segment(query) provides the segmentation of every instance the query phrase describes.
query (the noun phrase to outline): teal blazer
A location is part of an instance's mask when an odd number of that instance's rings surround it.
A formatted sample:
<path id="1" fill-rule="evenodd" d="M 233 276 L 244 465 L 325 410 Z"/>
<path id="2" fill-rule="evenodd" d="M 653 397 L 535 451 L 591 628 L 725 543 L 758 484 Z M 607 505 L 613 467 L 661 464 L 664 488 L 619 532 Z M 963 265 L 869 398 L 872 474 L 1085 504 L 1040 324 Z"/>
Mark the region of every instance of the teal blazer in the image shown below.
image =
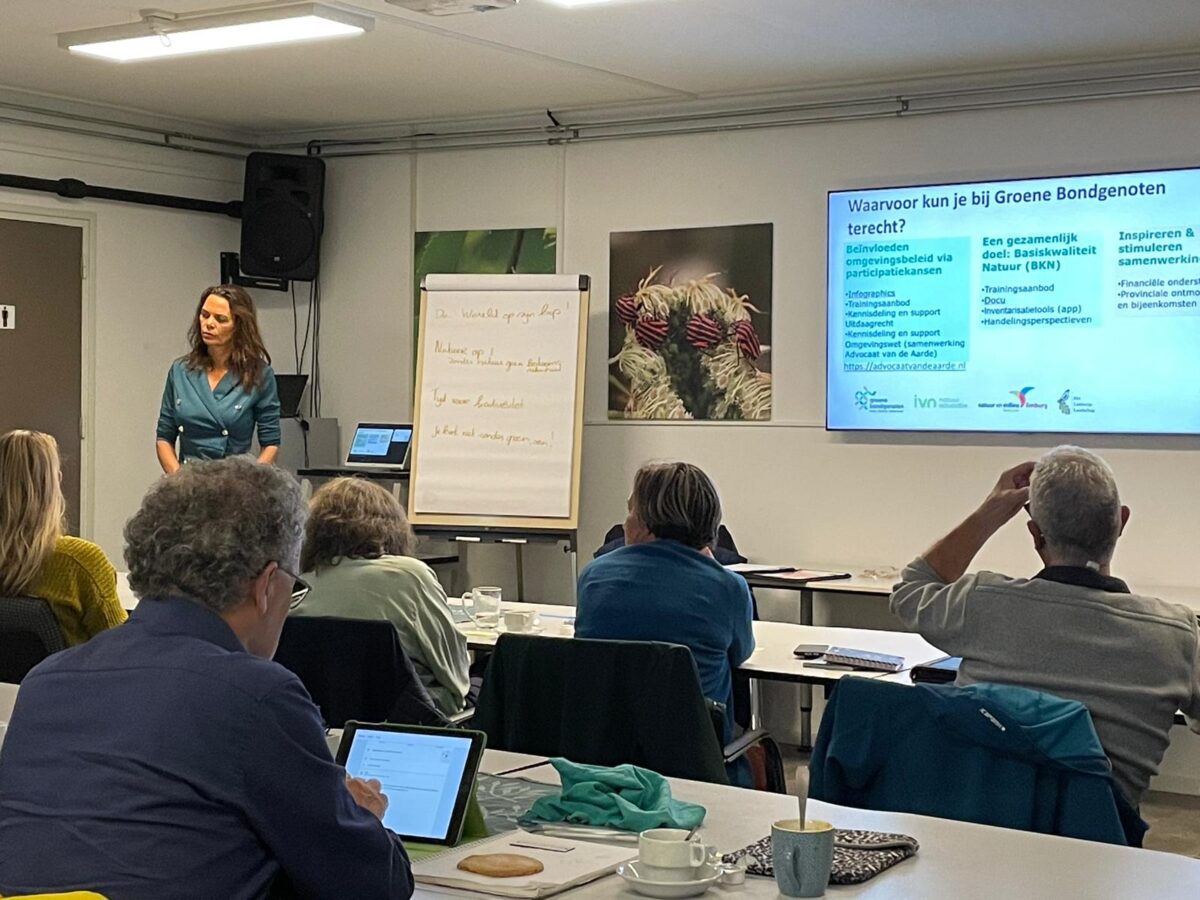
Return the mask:
<path id="1" fill-rule="evenodd" d="M 172 364 L 167 375 L 157 428 L 157 438 L 175 446 L 178 440 L 178 455 L 181 462 L 197 459 L 217 459 L 249 452 L 256 427 L 260 446 L 280 445 L 280 406 L 274 372 L 270 365 L 265 365 L 259 384 L 248 392 L 230 371 L 225 374 L 214 390 L 210 389 L 206 370 L 190 370 L 181 358 Z"/>

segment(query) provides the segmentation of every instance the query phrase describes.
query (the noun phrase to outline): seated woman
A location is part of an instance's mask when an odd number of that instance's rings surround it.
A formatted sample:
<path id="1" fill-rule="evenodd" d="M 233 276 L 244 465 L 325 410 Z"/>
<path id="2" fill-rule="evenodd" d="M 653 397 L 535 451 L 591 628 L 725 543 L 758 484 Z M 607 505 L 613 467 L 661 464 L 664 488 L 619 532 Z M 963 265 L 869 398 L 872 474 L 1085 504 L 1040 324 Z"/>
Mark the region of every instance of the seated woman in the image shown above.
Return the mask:
<path id="1" fill-rule="evenodd" d="M 127 617 L 116 593 L 116 572 L 100 547 L 89 541 L 64 534 L 66 503 L 61 487 L 61 473 L 57 443 L 52 436 L 35 431 L 15 430 L 0 436 L 0 596 L 34 596 L 48 601 L 68 646 L 82 644 L 100 632 L 124 622 Z"/>
<path id="2" fill-rule="evenodd" d="M 430 566 L 410 555 L 414 538 L 406 517 L 396 498 L 382 487 L 365 479 L 345 477 L 332 480 L 317 490 L 311 499 L 301 559 L 305 579 L 313 588 L 293 615 L 389 620 L 397 630 L 400 642 L 439 710 L 448 716 L 463 710 L 469 688 L 467 639 L 457 631 L 443 590 Z"/>
<path id="3" fill-rule="evenodd" d="M 721 504 L 714 484 L 701 469 L 686 462 L 648 463 L 637 471 L 624 525 L 625 546 L 595 559 L 579 576 L 575 636 L 583 638 L 665 641 L 689 646 L 696 661 L 704 696 L 726 705 L 726 744 L 732 735 L 732 670 L 746 660 L 754 649 L 751 596 L 744 578 L 727 571 L 713 559 L 711 550 L 721 519 Z"/>

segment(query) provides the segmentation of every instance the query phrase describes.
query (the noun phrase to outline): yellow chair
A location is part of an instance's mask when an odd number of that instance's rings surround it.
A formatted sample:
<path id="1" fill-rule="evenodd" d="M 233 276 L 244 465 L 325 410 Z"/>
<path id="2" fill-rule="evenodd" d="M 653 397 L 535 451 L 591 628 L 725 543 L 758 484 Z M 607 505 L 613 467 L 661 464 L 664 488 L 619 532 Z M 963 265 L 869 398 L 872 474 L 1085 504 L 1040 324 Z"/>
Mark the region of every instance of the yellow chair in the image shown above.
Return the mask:
<path id="1" fill-rule="evenodd" d="M 91 891 L 73 891 L 62 893 L 44 893 L 32 895 L 11 896 L 0 900 L 109 900 L 105 896 Z"/>

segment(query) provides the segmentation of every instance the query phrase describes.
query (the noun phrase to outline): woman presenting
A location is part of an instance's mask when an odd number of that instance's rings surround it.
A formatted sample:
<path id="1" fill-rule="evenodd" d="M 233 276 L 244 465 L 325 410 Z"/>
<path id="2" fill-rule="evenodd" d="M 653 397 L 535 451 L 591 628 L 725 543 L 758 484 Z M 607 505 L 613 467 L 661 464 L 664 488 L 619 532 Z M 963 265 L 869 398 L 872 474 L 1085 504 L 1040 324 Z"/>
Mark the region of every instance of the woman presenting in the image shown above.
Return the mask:
<path id="1" fill-rule="evenodd" d="M 260 447 L 259 462 L 270 463 L 275 460 L 280 442 L 280 407 L 274 373 L 258 327 L 253 299 L 242 287 L 223 285 L 205 289 L 188 334 L 191 351 L 171 365 L 167 376 L 157 429 L 156 455 L 165 473 L 172 474 L 184 463 L 196 459 L 217 459 L 248 452 L 256 426 Z"/>

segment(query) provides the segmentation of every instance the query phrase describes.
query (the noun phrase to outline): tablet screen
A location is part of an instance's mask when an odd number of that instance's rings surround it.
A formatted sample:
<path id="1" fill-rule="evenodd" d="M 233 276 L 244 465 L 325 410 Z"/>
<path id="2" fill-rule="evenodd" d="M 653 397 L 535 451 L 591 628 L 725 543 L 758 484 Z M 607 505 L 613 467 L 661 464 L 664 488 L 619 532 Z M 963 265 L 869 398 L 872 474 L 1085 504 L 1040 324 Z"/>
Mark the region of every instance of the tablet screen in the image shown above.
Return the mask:
<path id="1" fill-rule="evenodd" d="M 427 729 L 414 726 L 366 725 L 348 723 L 338 755 L 348 774 L 365 779 L 378 779 L 389 803 L 382 824 L 402 837 L 420 841 L 454 843 L 458 839 L 482 750 L 482 733 L 452 729 Z"/>

